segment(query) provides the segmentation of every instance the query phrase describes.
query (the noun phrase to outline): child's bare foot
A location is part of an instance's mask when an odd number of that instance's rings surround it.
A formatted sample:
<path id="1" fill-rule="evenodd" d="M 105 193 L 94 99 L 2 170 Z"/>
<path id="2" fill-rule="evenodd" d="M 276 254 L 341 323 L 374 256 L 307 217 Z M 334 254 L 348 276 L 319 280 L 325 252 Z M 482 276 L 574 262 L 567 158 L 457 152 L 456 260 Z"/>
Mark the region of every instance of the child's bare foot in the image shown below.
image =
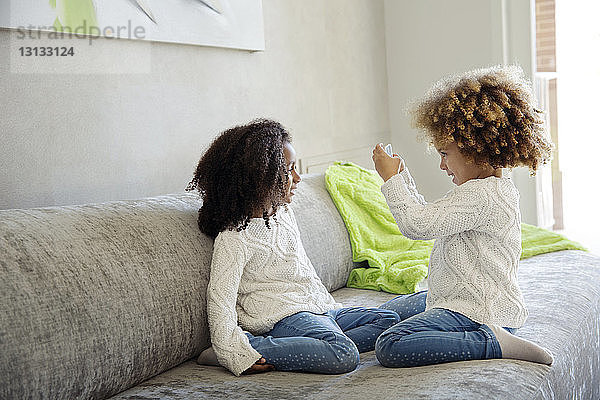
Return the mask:
<path id="1" fill-rule="evenodd" d="M 549 365 L 553 364 L 553 355 L 547 350 L 530 341 L 520 338 L 510 333 L 501 327 L 493 325 L 488 325 L 495 335 L 500 345 L 502 353 L 502 358 L 516 359 L 534 362 Z"/>
<path id="2" fill-rule="evenodd" d="M 271 371 L 275 369 L 274 365 L 268 364 L 267 363 L 265 359 L 261 357 L 258 361 L 245 371 L 244 370 L 243 374 L 251 374 L 265 372 Z"/>
<path id="3" fill-rule="evenodd" d="M 199 364 L 204 365 L 221 366 L 217 359 L 216 355 L 212 347 L 212 346 L 203 351 L 199 356 L 197 360 L 198 365 Z"/>

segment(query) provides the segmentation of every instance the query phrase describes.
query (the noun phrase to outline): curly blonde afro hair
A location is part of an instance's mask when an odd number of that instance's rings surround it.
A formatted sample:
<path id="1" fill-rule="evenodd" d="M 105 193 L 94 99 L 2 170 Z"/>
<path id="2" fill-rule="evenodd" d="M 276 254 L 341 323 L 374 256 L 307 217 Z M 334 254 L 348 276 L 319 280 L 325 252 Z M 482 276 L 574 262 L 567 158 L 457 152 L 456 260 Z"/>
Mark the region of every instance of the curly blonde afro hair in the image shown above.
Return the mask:
<path id="1" fill-rule="evenodd" d="M 542 165 L 550 161 L 553 146 L 544 129 L 544 122 L 541 117 L 543 113 L 535 108 L 531 87 L 521 68 L 517 66 L 496 66 L 490 68 L 474 70 L 460 75 L 450 77 L 437 82 L 420 102 L 411 110 L 414 126 L 423 131 L 424 137 L 431 145 L 440 148 L 451 142 L 455 142 L 464 156 L 477 164 L 488 164 L 495 168 L 512 168 L 520 166 L 528 167 L 532 175 Z"/>

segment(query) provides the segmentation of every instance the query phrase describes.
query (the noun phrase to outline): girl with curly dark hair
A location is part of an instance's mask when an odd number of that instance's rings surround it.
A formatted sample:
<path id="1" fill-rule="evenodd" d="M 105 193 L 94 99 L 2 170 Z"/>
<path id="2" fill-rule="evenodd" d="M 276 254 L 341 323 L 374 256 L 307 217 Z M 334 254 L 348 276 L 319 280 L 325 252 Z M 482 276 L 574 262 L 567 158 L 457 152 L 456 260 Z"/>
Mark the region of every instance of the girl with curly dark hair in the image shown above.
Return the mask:
<path id="1" fill-rule="evenodd" d="M 207 310 L 212 346 L 203 352 L 197 361 L 202 364 L 221 365 L 236 374 L 273 370 L 298 371 L 334 374 L 355 370 L 359 360 L 359 352 L 373 350 L 376 338 L 399 320 L 396 312 L 374 308 L 344 308 L 334 300 L 322 283 L 303 248 L 294 214 L 290 204 L 301 178 L 296 170 L 296 157 L 289 134 L 282 125 L 274 121 L 262 119 L 226 130 L 211 145 L 199 162 L 188 190 L 198 189 L 203 199 L 198 221 L 201 231 L 215 239 L 207 296 Z"/>
<path id="2" fill-rule="evenodd" d="M 475 359 L 508 358 L 551 364 L 553 360 L 550 352 L 531 342 L 512 334 L 524 324 L 528 314 L 517 280 L 517 272 L 521 250 L 521 230 L 518 192 L 510 178 L 502 176 L 502 168 L 526 166 L 534 173 L 539 166 L 549 161 L 552 145 L 546 136 L 540 114 L 534 107 L 530 86 L 520 68 L 512 66 L 476 70 L 440 81 L 413 110 L 415 125 L 425 131 L 425 135 L 441 156 L 440 168 L 450 176 L 456 187 L 439 200 L 429 203 L 419 194 L 408 170 L 398 155 L 388 156 L 379 144 L 373 151 L 374 166 L 385 182 L 381 189 L 401 232 L 410 239 L 435 239 L 429 264 L 428 291 L 397 297 L 381 307 L 397 311 L 402 320 L 379 337 L 376 346 L 377 358 L 386 367 L 406 367 Z"/>

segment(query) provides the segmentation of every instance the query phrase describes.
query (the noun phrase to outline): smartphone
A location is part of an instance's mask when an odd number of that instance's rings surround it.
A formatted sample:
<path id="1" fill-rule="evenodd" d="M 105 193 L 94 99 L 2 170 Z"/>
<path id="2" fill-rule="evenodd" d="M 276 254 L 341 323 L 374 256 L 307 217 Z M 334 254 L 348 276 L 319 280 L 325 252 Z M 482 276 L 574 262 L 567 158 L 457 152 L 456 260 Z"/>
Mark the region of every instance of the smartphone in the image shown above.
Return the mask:
<path id="1" fill-rule="evenodd" d="M 389 144 L 387 145 L 386 145 L 384 149 L 387 154 L 391 157 L 393 156 L 393 153 L 392 146 L 393 145 Z"/>

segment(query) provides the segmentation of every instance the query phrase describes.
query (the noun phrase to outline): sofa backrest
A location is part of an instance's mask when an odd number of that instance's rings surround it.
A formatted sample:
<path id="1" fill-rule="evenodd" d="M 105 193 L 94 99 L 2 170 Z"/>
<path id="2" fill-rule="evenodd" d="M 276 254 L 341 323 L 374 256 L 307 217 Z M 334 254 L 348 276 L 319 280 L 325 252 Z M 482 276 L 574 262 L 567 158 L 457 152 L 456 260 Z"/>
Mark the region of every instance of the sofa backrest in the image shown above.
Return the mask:
<path id="1" fill-rule="evenodd" d="M 213 241 L 198 231 L 196 219 L 200 200 L 196 194 L 184 193 L 140 200 L 37 209 L 0 211 L 0 290 L 2 297 L 0 308 L 0 398 L 106 398 L 192 358 L 209 345 L 205 300 Z M 305 176 L 294 198 L 294 208 L 306 250 L 327 287 L 332 290 L 343 286 L 353 265 L 347 231 L 325 188 L 323 175 Z"/>
<path id="2" fill-rule="evenodd" d="M 364 265 L 353 263 L 351 248 L 348 232 L 341 217 L 326 188 L 324 174 L 307 174 L 302 176 L 303 180 L 299 184 L 297 193 L 293 198 L 292 206 L 297 220 L 304 248 L 317 273 L 329 291 L 335 290 L 345 286 L 351 270 L 357 266 Z"/>

